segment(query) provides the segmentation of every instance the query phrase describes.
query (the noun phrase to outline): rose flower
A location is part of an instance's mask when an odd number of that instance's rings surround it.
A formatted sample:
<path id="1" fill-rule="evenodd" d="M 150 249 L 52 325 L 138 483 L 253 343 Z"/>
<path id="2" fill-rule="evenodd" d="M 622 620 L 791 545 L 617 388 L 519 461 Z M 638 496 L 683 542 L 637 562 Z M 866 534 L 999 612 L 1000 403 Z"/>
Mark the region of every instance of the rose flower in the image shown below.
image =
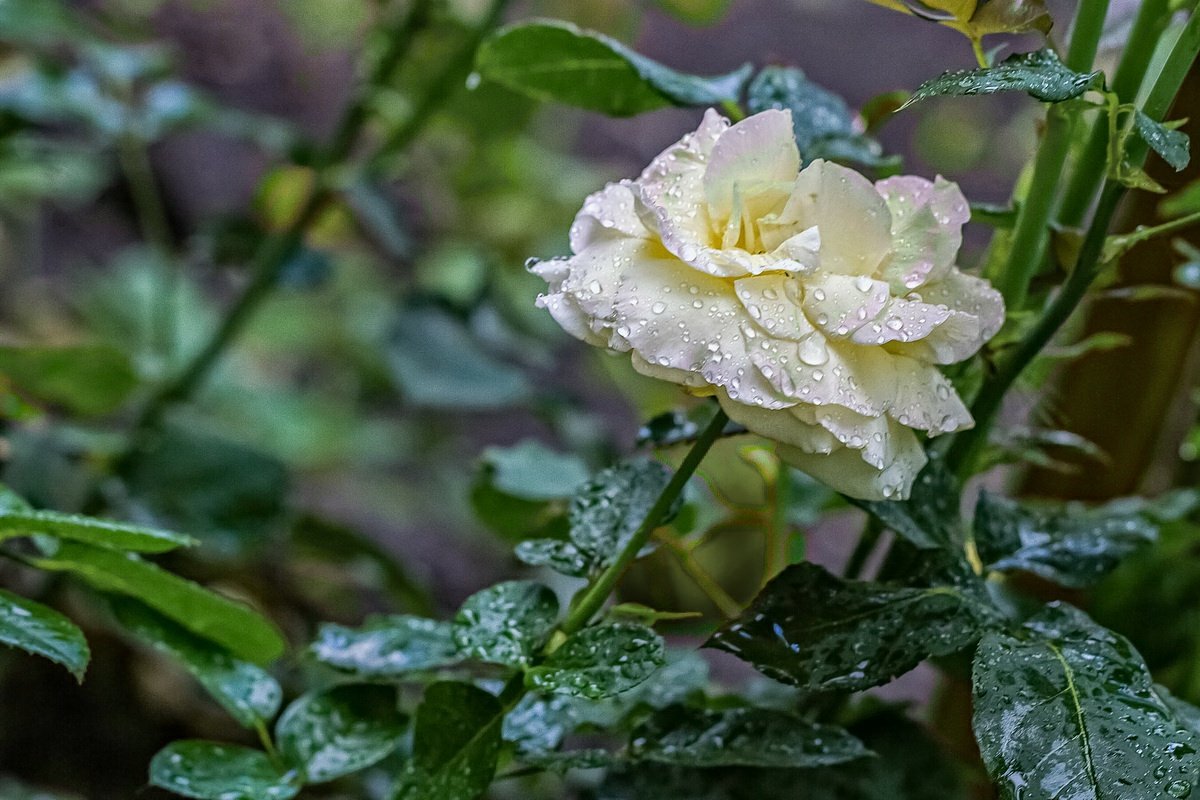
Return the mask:
<path id="1" fill-rule="evenodd" d="M 987 281 L 961 273 L 954 264 L 970 209 L 955 183 L 905 176 L 872 183 L 854 171 L 820 159 L 802 169 L 789 111 L 768 110 L 734 124 L 709 109 L 698 130 L 661 153 L 637 180 L 611 184 L 588 198 L 569 232 L 573 257 L 536 263 L 531 269 L 549 284 L 539 301 L 571 335 L 631 356 L 640 373 L 681 384 L 696 395 L 714 395 L 730 418 L 779 443 L 782 458 L 841 492 L 863 499 L 903 499 L 927 459 L 915 430 L 934 436 L 972 426 L 970 413 L 938 366 L 971 357 L 999 329 L 1005 316 L 1002 299 Z"/>

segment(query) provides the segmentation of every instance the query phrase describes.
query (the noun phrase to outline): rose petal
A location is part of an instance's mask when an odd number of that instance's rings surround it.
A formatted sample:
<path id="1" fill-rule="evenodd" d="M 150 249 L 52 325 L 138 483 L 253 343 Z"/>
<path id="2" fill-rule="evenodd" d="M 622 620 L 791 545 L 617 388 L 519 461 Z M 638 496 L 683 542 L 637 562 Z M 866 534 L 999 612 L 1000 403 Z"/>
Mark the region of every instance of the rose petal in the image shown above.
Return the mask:
<path id="1" fill-rule="evenodd" d="M 718 221 L 728 220 L 733 214 L 735 189 L 740 187 L 742 195 L 748 197 L 761 193 L 764 188 L 782 184 L 790 186 L 795 180 L 800 167 L 800 158 L 793 129 L 791 112 L 787 110 L 768 110 L 745 119 L 732 126 L 719 137 L 709 157 L 703 180 L 711 220 Z M 774 208 L 752 214 L 755 220 Z"/>
<path id="2" fill-rule="evenodd" d="M 952 266 L 962 242 L 961 227 L 970 219 L 969 205 L 957 186 L 939 177 L 936 182 L 913 176 L 898 176 L 877 182 L 874 187 L 884 199 L 891 216 L 892 255 L 880 275 L 889 282 L 897 293 L 901 294 L 943 277 Z"/>
<path id="3" fill-rule="evenodd" d="M 649 233 L 637 213 L 637 200 L 632 182 L 610 183 L 604 189 L 589 196 L 585 201 L 581 211 L 577 215 L 570 229 L 570 245 L 573 253 L 580 253 L 588 246 L 602 239 L 622 236 L 636 238 L 645 238 Z"/>

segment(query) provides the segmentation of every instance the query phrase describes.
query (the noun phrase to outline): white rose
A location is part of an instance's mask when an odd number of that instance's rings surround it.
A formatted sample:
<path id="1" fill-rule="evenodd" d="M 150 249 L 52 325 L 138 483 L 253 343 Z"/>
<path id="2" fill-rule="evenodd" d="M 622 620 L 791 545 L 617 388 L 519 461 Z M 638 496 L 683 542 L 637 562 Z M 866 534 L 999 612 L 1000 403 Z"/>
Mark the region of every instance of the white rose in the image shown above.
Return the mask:
<path id="1" fill-rule="evenodd" d="M 962 273 L 953 265 L 970 210 L 956 184 L 899 176 L 873 184 L 852 170 L 819 159 L 802 170 L 789 111 L 766 111 L 733 125 L 710 109 L 698 129 L 659 155 L 637 180 L 612 184 L 588 198 L 571 229 L 572 257 L 536 263 L 531 269 L 550 285 L 539 301 L 571 335 L 631 355 L 634 368 L 645 374 L 681 384 L 696 394 L 714 394 L 730 418 L 779 443 L 784 459 L 843 493 L 865 499 L 903 499 L 926 459 L 914 429 L 936 435 L 972 426 L 968 410 L 937 366 L 969 358 L 1002 326 L 1003 299 L 986 281 Z"/>

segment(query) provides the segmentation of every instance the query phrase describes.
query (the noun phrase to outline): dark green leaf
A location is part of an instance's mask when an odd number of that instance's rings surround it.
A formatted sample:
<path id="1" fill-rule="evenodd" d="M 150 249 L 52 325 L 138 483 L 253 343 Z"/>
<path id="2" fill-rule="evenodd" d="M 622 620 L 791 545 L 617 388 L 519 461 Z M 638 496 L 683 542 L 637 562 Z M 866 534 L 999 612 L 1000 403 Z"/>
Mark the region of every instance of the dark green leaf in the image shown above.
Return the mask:
<path id="1" fill-rule="evenodd" d="M 534 440 L 525 440 L 514 446 L 507 448 L 490 447 L 483 452 L 482 461 L 488 471 L 492 485 L 501 492 L 521 499 L 537 501 L 569 497 L 590 476 L 586 466 L 578 457 L 556 452 Z"/>
<path id="2" fill-rule="evenodd" d="M 618 754 L 599 748 L 557 751 L 539 751 L 520 755 L 519 760 L 524 764 L 560 774 L 576 769 L 596 769 L 610 767 L 621 759 Z"/>
<path id="3" fill-rule="evenodd" d="M 980 496 L 976 509 L 975 524 L 977 545 L 981 556 L 992 570 L 1025 570 L 1067 587 L 1080 588 L 1094 584 L 1126 558 L 1155 540 L 1158 528 L 1141 514 L 1107 512 L 1103 509 L 1087 512 L 1066 510 L 1042 511 L 1026 508 L 1015 502 L 984 492 Z"/>
<path id="4" fill-rule="evenodd" d="M 784 712 L 753 708 L 738 708 L 715 711 L 676 706 L 658 712 L 640 725 L 632 734 L 631 752 L 635 758 L 669 764 L 698 767 L 739 766 L 805 768 L 834 765 L 866 756 L 868 752 L 859 740 L 839 728 L 813 723 Z"/>
<path id="5" fill-rule="evenodd" d="M 932 457 L 913 485 L 909 499 L 904 501 L 865 501 L 847 497 L 848 501 L 876 517 L 890 529 L 920 549 L 936 549 L 954 546 L 962 540 L 960 510 L 960 491 L 954 477 L 939 458 Z"/>
<path id="6" fill-rule="evenodd" d="M 558 614 L 558 601 L 553 591 L 540 584 L 527 581 L 513 581 L 497 584 L 473 595 L 464 603 L 455 620 L 454 640 L 461 654 L 471 659 L 520 668 L 528 665 L 542 643 L 553 628 Z"/>
<path id="7" fill-rule="evenodd" d="M 731 652 L 770 677 L 812 691 L 854 691 L 880 685 L 909 670 L 928 657 L 946 655 L 963 649 L 977 640 L 995 612 L 965 588 L 950 586 L 912 588 L 841 580 L 812 563 L 793 564 L 770 583 L 740 619 L 717 632 L 706 645 Z"/>
<path id="8" fill-rule="evenodd" d="M 46 511 L 0 510 L 0 540 L 14 536 L 46 535 L 100 546 L 111 549 L 150 553 L 163 553 L 182 546 L 192 546 L 197 542 L 188 536 L 171 532 L 78 515 Z"/>
<path id="9" fill-rule="evenodd" d="M 81 631 L 68 619 L 54 610 L 6 591 L 0 590 L 0 642 L 49 659 L 66 667 L 81 682 L 90 657 L 89 647 Z"/>
<path id="10" fill-rule="evenodd" d="M 393 376 L 408 402 L 418 406 L 473 411 L 490 410 L 512 406 L 527 400 L 532 394 L 532 387 L 520 370 L 496 358 L 457 320 L 445 312 L 432 308 L 410 308 L 401 312 L 393 325 L 388 344 L 388 362 Z"/>
<path id="11" fill-rule="evenodd" d="M 626 545 L 640 526 L 672 476 L 670 470 L 658 462 L 647 460 L 625 461 L 599 472 L 574 495 L 569 506 L 570 539 L 591 560 L 594 568 L 606 567 Z M 666 522 L 677 513 L 681 503 L 677 503 L 660 525 Z"/>
<path id="12" fill-rule="evenodd" d="M 46 570 L 70 572 L 99 589 L 133 597 L 177 622 L 192 632 L 228 648 L 234 656 L 257 663 L 271 662 L 284 651 L 284 639 L 273 625 L 249 607 L 214 593 L 197 584 L 174 575 L 134 555 L 72 542 L 62 542 L 51 555 L 33 560 L 35 565 Z"/>
<path id="13" fill-rule="evenodd" d="M 838 161 L 876 165 L 882 162 L 882 147 L 864 134 L 864 123 L 842 98 L 808 79 L 802 71 L 796 68 L 771 66 L 763 69 L 755 78 L 747 91 L 747 109 L 751 114 L 770 109 L 787 109 L 791 111 L 797 145 L 806 164 L 820 157 Z"/>
<path id="14" fill-rule="evenodd" d="M 273 719 L 282 702 L 282 691 L 275 678 L 258 666 L 235 658 L 224 649 L 192 633 L 137 601 L 114 598 L 112 605 L 114 613 L 121 625 L 152 647 L 177 659 L 242 726 L 250 728 Z"/>
<path id="15" fill-rule="evenodd" d="M 15 385 L 20 392 L 36 401 L 58 404 L 77 414 L 98 415 L 112 411 L 122 403 L 137 386 L 138 379 L 127 356 L 119 350 L 107 345 L 82 345 L 65 347 L 21 346 L 0 346 L 0 373 Z"/>
<path id="16" fill-rule="evenodd" d="M 617 41 L 598 33 L 586 31 L 564 22 L 546 20 L 517 24 L 501 29 L 480 47 L 475 68 L 483 77 L 540 100 L 560 102 L 615 116 L 630 116 L 669 105 L 692 106 L 719 106 L 724 102 L 737 99 L 750 74 L 749 65 L 727 75 L 706 78 L 679 73 L 639 54 Z"/>
<path id="17" fill-rule="evenodd" d="M 950 72 L 922 84 L 902 108 L 906 108 L 919 101 L 938 96 L 993 94 L 1003 92 L 1024 92 L 1041 101 L 1055 103 L 1077 98 L 1090 89 L 1101 87 L 1103 80 L 1102 72 L 1077 73 L 1064 65 L 1052 49 L 1045 49 L 1027 53 L 1015 54 L 994 67 Z"/>
<path id="18" fill-rule="evenodd" d="M 1190 139 L 1187 134 L 1156 121 L 1137 108 L 1134 115 L 1135 128 L 1141 138 L 1172 167 L 1177 171 L 1183 170 L 1190 161 Z"/>
<path id="19" fill-rule="evenodd" d="M 571 636 L 540 665 L 526 672 L 526 684 L 531 688 L 552 693 L 599 699 L 625 692 L 643 682 L 665 663 L 665 649 L 662 639 L 652 630 L 644 626 L 625 623 L 588 627 Z"/>
<path id="20" fill-rule="evenodd" d="M 988 772 L 1000 784 L 1005 797 L 1109 799 L 1189 796 L 1200 779 L 1199 737 L 1185 725 L 1155 692 L 1150 675 L 1140 656 L 1124 638 L 1093 623 L 1082 611 L 1054 603 L 1028 622 L 1019 637 L 1002 633 L 989 633 L 979 645 L 974 665 L 975 731 Z"/>
<path id="21" fill-rule="evenodd" d="M 294 773 L 285 773 L 275 767 L 265 753 L 243 747 L 196 740 L 186 740 L 172 743 L 157 753 L 150 764 L 150 782 L 156 786 L 186 797 L 202 800 L 289 800 L 299 794 L 300 786 L 296 781 Z"/>
<path id="22" fill-rule="evenodd" d="M 461 659 L 453 638 L 453 626 L 448 623 L 418 617 L 398 615 L 371 619 L 359 630 L 332 624 L 322 624 L 310 649 L 317 661 L 360 678 L 391 678 L 435 669 L 455 663 Z"/>
<path id="23" fill-rule="evenodd" d="M 473 800 L 486 790 L 493 778 L 501 746 L 502 705 L 495 697 L 468 684 L 443 682 L 430 685 L 416 714 L 412 759 L 406 766 L 392 800 Z"/>
<path id="24" fill-rule="evenodd" d="M 1179 722 L 1193 733 L 1200 736 L 1200 708 L 1193 705 L 1175 696 L 1161 684 L 1154 687 L 1156 693 L 1166 706 L 1170 708 Z"/>
<path id="25" fill-rule="evenodd" d="M 556 750 L 563 742 L 567 734 L 573 731 L 579 722 L 574 713 L 577 700 L 563 696 L 541 696 L 527 693 L 505 717 L 502 727 L 502 736 L 505 741 L 514 744 L 518 753 L 542 753 Z"/>
<path id="26" fill-rule="evenodd" d="M 577 577 L 586 577 L 592 569 L 594 562 L 592 557 L 570 542 L 553 539 L 533 539 L 518 544 L 514 552 L 519 560 L 531 566 L 546 566 L 562 574 Z"/>
<path id="27" fill-rule="evenodd" d="M 307 694 L 294 701 L 282 714 L 276 726 L 276 736 L 280 752 L 288 763 L 300 769 L 308 783 L 323 783 L 366 768 L 380 761 L 394 750 L 404 732 L 407 719 L 398 709 L 398 699 L 394 688 L 375 685 L 343 685 L 318 693 Z"/>

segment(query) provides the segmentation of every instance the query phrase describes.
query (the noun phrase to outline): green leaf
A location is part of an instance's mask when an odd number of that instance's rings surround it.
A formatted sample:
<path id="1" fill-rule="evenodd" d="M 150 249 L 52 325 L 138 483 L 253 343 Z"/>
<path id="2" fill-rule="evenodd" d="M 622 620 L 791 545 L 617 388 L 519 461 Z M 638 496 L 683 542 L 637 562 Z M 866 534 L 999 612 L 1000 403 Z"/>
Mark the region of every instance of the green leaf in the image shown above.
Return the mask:
<path id="1" fill-rule="evenodd" d="M 586 577 L 594 567 L 594 558 L 572 543 L 554 539 L 532 539 L 518 544 L 514 552 L 516 557 L 522 562 L 531 566 L 546 566 L 562 574 L 577 577 Z"/>
<path id="2" fill-rule="evenodd" d="M 976 508 L 975 525 L 977 542 L 981 556 L 993 571 L 1023 570 L 1071 588 L 1092 586 L 1126 558 L 1157 539 L 1157 527 L 1144 516 L 1136 513 L 1113 513 L 1101 509 L 1089 512 L 1065 510 L 1049 511 L 1034 510 L 987 492 L 982 492 Z"/>
<path id="3" fill-rule="evenodd" d="M 412 757 L 400 779 L 392 800 L 473 800 L 486 790 L 493 778 L 501 746 L 502 705 L 495 697 L 468 684 L 442 681 L 428 686 L 421 706 L 417 709 Z"/>
<path id="4" fill-rule="evenodd" d="M 598 473 L 573 496 L 568 513 L 571 541 L 592 559 L 594 568 L 606 568 L 626 545 L 640 526 L 672 476 L 670 470 L 656 461 L 634 460 L 623 462 Z M 677 504 L 659 524 L 664 524 L 677 513 L 681 502 Z"/>
<path id="5" fill-rule="evenodd" d="M 760 71 L 747 90 L 747 109 L 751 114 L 770 109 L 787 109 L 791 111 L 796 142 L 806 164 L 820 157 L 875 166 L 883 163 L 882 146 L 864 134 L 864 123 L 842 98 L 808 79 L 799 68 L 769 66 Z"/>
<path id="6" fill-rule="evenodd" d="M 540 665 L 527 671 L 526 682 L 530 688 L 558 694 L 600 699 L 621 693 L 642 683 L 665 663 L 665 648 L 662 639 L 652 630 L 644 626 L 625 623 L 617 623 L 586 628 L 571 636 Z"/>
<path id="7" fill-rule="evenodd" d="M 715 633 L 705 645 L 730 652 L 772 678 L 812 691 L 854 691 L 880 685 L 911 669 L 926 658 L 951 654 L 972 645 L 996 612 L 964 588 L 956 586 L 913 588 L 842 580 L 810 562 L 793 565 L 771 581 L 742 617 Z"/>
<path id="8" fill-rule="evenodd" d="M 369 767 L 386 757 L 395 749 L 404 732 L 407 719 L 399 710 L 396 690 L 392 687 L 373 685 L 341 685 L 323 692 L 306 694 L 292 703 L 281 716 L 276 727 L 276 738 L 281 753 L 288 763 L 300 769 L 308 783 L 323 783 Z"/>
<path id="9" fill-rule="evenodd" d="M 297 795 L 301 789 L 293 773 L 285 773 L 275 767 L 265 753 L 243 747 L 196 740 L 185 740 L 172 743 L 157 753 L 150 763 L 150 781 L 153 785 L 186 797 L 202 800 L 289 800 Z"/>
<path id="10" fill-rule="evenodd" d="M 81 682 L 90 658 L 89 647 L 81 631 L 66 617 L 48 607 L 0 589 L 0 642 L 46 658 L 66 667 Z"/>
<path id="11" fill-rule="evenodd" d="M 322 624 L 309 650 L 321 663 L 361 678 L 392 678 L 435 669 L 456 663 L 461 659 L 454 641 L 454 628 L 449 623 L 412 616 L 396 615 L 369 620 L 362 628 L 353 629 L 333 624 Z"/>
<path id="12" fill-rule="evenodd" d="M 703 26 L 715 23 L 723 17 L 732 5 L 733 0 L 656 0 L 657 4 L 667 12 L 690 24 Z"/>
<path id="13" fill-rule="evenodd" d="M 1189 183 L 1175 193 L 1161 202 L 1159 206 L 1159 211 L 1162 216 L 1168 218 L 1176 218 L 1185 216 L 1193 213 L 1200 212 L 1200 178 Z"/>
<path id="14" fill-rule="evenodd" d="M 1004 797 L 1073 797 L 1098 800 L 1147 797 L 1188 797 L 1200 780 L 1199 738 L 1155 692 L 1146 664 L 1126 639 L 1095 624 L 1077 609 L 1054 603 L 1030 620 L 1018 635 L 992 633 L 983 638 L 974 659 L 974 728 L 988 772 L 1000 784 Z"/>
<path id="15" fill-rule="evenodd" d="M 677 72 L 637 53 L 614 39 L 559 21 L 544 20 L 517 24 L 500 29 L 479 48 L 475 67 L 481 76 L 539 100 L 560 102 L 615 116 L 630 116 L 669 105 L 688 106 L 718 106 L 727 101 L 736 101 L 750 74 L 749 64 L 727 75 L 707 78 Z"/>
<path id="16" fill-rule="evenodd" d="M 501 492 L 524 500 L 541 501 L 568 497 L 590 477 L 587 467 L 577 456 L 555 452 L 537 441 L 528 439 L 508 448 L 489 447 L 483 452 L 481 460 L 489 474 L 491 484 Z"/>
<path id="17" fill-rule="evenodd" d="M 918 548 L 927 550 L 954 547 L 962 541 L 960 509 L 960 490 L 954 477 L 939 458 L 932 457 L 913 485 L 909 499 L 905 501 L 866 501 L 850 498 L 846 499 L 880 520 L 890 529 Z"/>
<path id="18" fill-rule="evenodd" d="M 197 540 L 182 534 L 78 515 L 44 511 L 6 509 L 0 511 L 0 540 L 15 536 L 47 535 L 111 549 L 150 553 L 162 553 L 184 546 L 194 546 Z"/>
<path id="19" fill-rule="evenodd" d="M 638 759 L 683 766 L 704 767 L 736 766 L 807 768 L 833 765 L 867 756 L 868 752 L 861 742 L 840 728 L 813 723 L 789 713 L 758 708 L 738 708 L 716 711 L 675 706 L 656 713 L 636 728 L 632 735 L 631 753 Z"/>
<path id="20" fill-rule="evenodd" d="M 463 605 L 455 619 L 454 641 L 463 656 L 481 661 L 520 668 L 529 665 L 540 646 L 554 627 L 558 612 L 558 601 L 553 591 L 543 585 L 527 581 L 512 581 L 500 583 L 472 595 Z"/>
<path id="21" fill-rule="evenodd" d="M 113 612 L 120 624 L 151 647 L 174 658 L 182 664 L 240 725 L 249 728 L 271 721 L 278 712 L 282 699 L 282 691 L 277 681 L 260 667 L 233 657 L 228 651 L 196 635 L 137 601 L 114 598 L 112 605 Z"/>
<path id="22" fill-rule="evenodd" d="M 256 663 L 264 663 L 274 660 L 284 651 L 285 641 L 273 625 L 249 607 L 214 593 L 197 584 L 169 573 L 133 554 L 121 553 L 80 543 L 62 542 L 50 556 L 33 559 L 34 565 L 42 569 L 72 573 L 99 589 L 136 598 L 200 636 L 224 646 L 235 656 Z"/>
<path id="23" fill-rule="evenodd" d="M 1184 170 L 1190 161 L 1190 139 L 1187 134 L 1156 121 L 1139 109 L 1135 109 L 1134 120 L 1134 127 L 1140 137 L 1173 168 L 1177 171 Z"/>
<path id="24" fill-rule="evenodd" d="M 1064 65 L 1052 49 L 1042 49 L 1037 51 L 1013 55 L 994 67 L 950 72 L 922 84 L 902 108 L 906 108 L 919 101 L 939 96 L 955 96 L 989 94 L 1005 92 L 1024 92 L 1041 101 L 1053 103 L 1063 102 L 1079 97 L 1089 90 L 1100 87 L 1103 82 L 1102 72 L 1077 73 Z"/>
<path id="25" fill-rule="evenodd" d="M 127 356 L 116 348 L 106 345 L 82 345 L 63 347 L 33 346 L 0 346 L 0 373 L 15 385 L 21 393 L 37 401 L 60 405 L 74 413 L 86 415 L 101 415 L 116 409 L 138 385 L 138 378 Z"/>
<path id="26" fill-rule="evenodd" d="M 482 411 L 510 407 L 528 400 L 533 394 L 533 388 L 519 369 L 500 360 L 492 354 L 453 316 L 434 308 L 407 308 L 400 313 L 391 329 L 387 353 L 391 374 L 409 403 L 423 407 L 469 411 Z"/>

